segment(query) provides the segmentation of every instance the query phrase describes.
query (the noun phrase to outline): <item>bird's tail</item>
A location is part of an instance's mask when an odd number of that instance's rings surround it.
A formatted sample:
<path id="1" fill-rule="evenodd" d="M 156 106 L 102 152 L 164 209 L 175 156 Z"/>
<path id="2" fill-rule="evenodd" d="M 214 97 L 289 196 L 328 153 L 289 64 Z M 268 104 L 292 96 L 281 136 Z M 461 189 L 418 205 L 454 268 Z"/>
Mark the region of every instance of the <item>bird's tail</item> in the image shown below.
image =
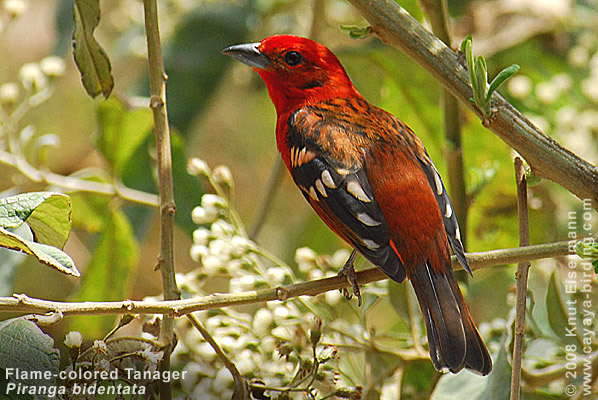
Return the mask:
<path id="1" fill-rule="evenodd" d="M 418 266 L 410 277 L 422 310 L 426 324 L 430 352 L 431 358 L 437 370 L 447 370 L 457 374 L 461 369 L 466 368 L 485 376 L 492 370 L 492 361 L 475 325 L 460 290 L 454 274 L 452 268 L 447 268 L 446 272 L 436 272 L 428 262 L 423 266 Z"/>

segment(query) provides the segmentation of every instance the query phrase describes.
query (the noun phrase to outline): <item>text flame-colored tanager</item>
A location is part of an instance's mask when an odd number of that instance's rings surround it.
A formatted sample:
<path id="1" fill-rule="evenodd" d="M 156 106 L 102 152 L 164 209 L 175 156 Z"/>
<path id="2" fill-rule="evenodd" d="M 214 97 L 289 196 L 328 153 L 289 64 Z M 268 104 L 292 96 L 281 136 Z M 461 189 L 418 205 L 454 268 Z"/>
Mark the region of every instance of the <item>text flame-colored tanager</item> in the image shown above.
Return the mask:
<path id="1" fill-rule="evenodd" d="M 385 111 L 368 103 L 356 89 L 336 56 L 326 47 L 309 39 L 287 35 L 267 37 L 260 42 L 230 46 L 223 53 L 254 68 L 261 76 L 266 85 L 277 112 L 276 136 L 278 149 L 294 181 L 315 211 L 334 232 L 397 283 L 408 277 L 414 288 L 426 323 L 430 355 L 436 369 L 458 372 L 465 367 L 485 376 L 492 370 L 492 362 L 465 303 L 451 266 L 449 244 L 464 268 L 471 273 L 460 238 L 459 227 L 449 198 L 438 172 L 419 138 L 399 119 Z M 356 287 L 353 269 L 354 252 L 343 269 Z"/>

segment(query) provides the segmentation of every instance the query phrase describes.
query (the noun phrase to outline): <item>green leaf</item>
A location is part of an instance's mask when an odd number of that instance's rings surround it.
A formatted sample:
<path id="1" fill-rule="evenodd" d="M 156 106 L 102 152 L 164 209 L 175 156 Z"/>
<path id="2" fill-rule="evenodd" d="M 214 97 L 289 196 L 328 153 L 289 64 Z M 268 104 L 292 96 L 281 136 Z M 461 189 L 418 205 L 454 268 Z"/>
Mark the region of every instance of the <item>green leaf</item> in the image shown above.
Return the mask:
<path id="1" fill-rule="evenodd" d="M 33 256 L 40 262 L 57 270 L 63 273 L 74 276 L 79 277 L 80 274 L 71 258 L 61 250 L 55 247 L 27 240 L 15 234 L 0 227 L 0 246 L 14 250 L 20 251 Z"/>
<path id="2" fill-rule="evenodd" d="M 485 377 L 474 374 L 468 371 L 463 371 L 457 374 L 445 374 L 440 378 L 430 399 L 433 400 L 498 400 L 509 399 L 510 390 L 511 368 L 507 358 L 505 341 L 507 340 L 507 335 L 503 335 L 500 345 L 500 350 L 497 356 L 493 360 L 493 369 L 491 373 Z"/>
<path id="3" fill-rule="evenodd" d="M 153 116 L 151 110 L 147 108 L 138 109 L 133 111 L 127 109 L 119 100 L 112 99 L 98 105 L 97 114 L 99 129 L 99 135 L 97 140 L 97 144 L 99 149 L 105 157 L 112 168 L 113 172 L 119 177 L 122 172 L 124 167 L 138 148 L 150 134 L 153 126 Z"/>
<path id="4" fill-rule="evenodd" d="M 90 233 L 99 233 L 103 228 L 107 210 L 111 200 L 109 197 L 101 195 L 95 195 L 88 193 L 73 192 L 70 195 L 73 206 L 72 220 L 75 227 L 82 229 Z M 85 168 L 77 171 L 69 176 L 75 177 L 82 180 L 94 182 L 108 183 L 111 180 L 106 175 L 106 171 L 93 168 Z"/>
<path id="5" fill-rule="evenodd" d="M 20 398 L 16 392 L 8 393 L 6 388 L 9 383 L 33 386 L 39 388 L 43 386 L 51 387 L 56 385 L 56 376 L 59 370 L 60 356 L 59 350 L 54 348 L 54 342 L 52 338 L 44 333 L 33 323 L 22 318 L 17 318 L 0 322 L 0 398 L 20 399 L 41 398 L 46 397 L 35 397 L 24 395 Z M 47 371 L 51 374 L 51 378 L 37 377 L 33 378 L 30 373 L 26 378 L 22 375 L 16 376 L 17 367 L 21 372 L 39 372 L 43 374 Z M 8 397 L 1 397 L 4 393 Z"/>
<path id="6" fill-rule="evenodd" d="M 582 345 L 581 341 L 578 336 L 578 330 L 583 330 L 583 326 L 577 326 L 577 322 L 581 319 L 577 318 L 578 311 L 571 299 L 565 292 L 565 288 L 563 288 L 561 283 L 557 281 L 556 271 L 553 271 L 547 288 L 546 299 L 546 309 L 548 317 L 548 321 L 553 331 L 558 339 L 565 344 Z M 571 320 L 572 324 L 569 323 L 569 316 L 577 317 Z M 568 300 L 572 304 L 567 304 Z"/>
<path id="7" fill-rule="evenodd" d="M 465 37 L 461 44 L 460 48 L 461 52 L 465 54 L 466 55 L 471 51 L 472 47 L 472 37 L 473 36 L 469 35 Z"/>
<path id="8" fill-rule="evenodd" d="M 0 199 L 0 227 L 9 228 L 16 228 L 20 226 L 25 222 L 29 225 L 33 233 L 35 241 L 41 243 L 50 245 L 62 249 L 64 246 L 69 236 L 71 228 L 71 205 L 70 198 L 64 194 L 49 192 L 33 192 Z"/>
<path id="9" fill-rule="evenodd" d="M 477 398 L 477 400 L 496 400 L 509 399 L 510 395 L 510 387 L 512 368 L 505 349 L 509 347 L 505 345 L 505 341 L 508 340 L 508 335 L 503 335 L 500 344 L 500 350 L 493 360 L 493 371 L 485 378 L 487 381 L 487 386 Z M 468 396 L 463 396 L 462 399 L 468 399 Z"/>
<path id="10" fill-rule="evenodd" d="M 464 39 L 461 45 L 461 50 L 465 55 L 467 60 L 467 64 L 468 70 L 470 77 L 472 89 L 474 96 L 477 91 L 478 85 L 477 79 L 475 71 L 475 65 L 473 53 L 472 43 L 472 39 L 471 34 Z"/>
<path id="11" fill-rule="evenodd" d="M 476 103 L 481 110 L 486 114 L 489 110 L 488 104 L 486 100 L 487 82 L 487 68 L 486 63 L 484 57 L 480 55 L 476 59 L 474 69 L 475 75 L 476 77 L 477 87 L 474 93 L 474 96 L 476 100 Z"/>
<path id="12" fill-rule="evenodd" d="M 519 71 L 520 65 L 514 64 L 502 70 L 494 79 L 490 84 L 486 96 L 486 100 L 490 100 L 492 93 L 498 89 L 504 82 Z"/>
<path id="13" fill-rule="evenodd" d="M 592 259 L 598 261 L 598 242 L 587 243 L 583 239 L 575 245 L 575 253 L 580 257 L 586 259 Z"/>
<path id="14" fill-rule="evenodd" d="M 73 40 L 74 58 L 81 75 L 81 79 L 84 87 L 87 92 L 91 97 L 95 97 L 101 93 L 106 98 L 108 98 L 114 86 L 114 81 L 111 72 L 111 66 L 107 55 L 92 34 L 100 21 L 100 11 L 99 0 L 75 0 L 74 10 L 75 22 L 75 30 L 73 36 Z"/>
<path id="15" fill-rule="evenodd" d="M 118 301 L 127 297 L 130 285 L 130 278 L 139 260 L 139 249 L 129 222 L 120 209 L 108 208 L 104 228 L 99 237 L 98 244 L 94 251 L 79 291 L 73 301 Z M 77 317 L 72 319 L 70 329 L 79 331 L 90 337 L 103 337 L 114 325 L 115 317 L 101 317 L 101 323 L 90 323 L 88 317 L 84 318 Z"/>
<path id="16" fill-rule="evenodd" d="M 432 363 L 428 360 L 414 360 L 405 364 L 401 378 L 401 384 L 400 386 L 401 394 L 400 398 L 413 398 L 413 393 L 430 393 L 434 387 L 434 375 L 440 375 L 435 370 Z M 408 285 L 399 285 L 403 287 Z"/>
<path id="17" fill-rule="evenodd" d="M 14 293 L 13 287 L 17 269 L 23 262 L 27 256 L 23 253 L 10 250 L 11 249 L 0 248 L 0 260 L 2 260 L 0 270 L 0 296 L 8 296 L 12 293 Z"/>
<path id="18" fill-rule="evenodd" d="M 411 322 L 409 314 L 409 307 L 408 296 L 410 296 L 409 291 L 412 290 L 408 287 L 409 285 L 402 284 L 398 284 L 393 281 L 388 281 L 388 297 L 391 305 L 395 311 L 402 319 L 409 328 L 411 326 Z"/>
<path id="19" fill-rule="evenodd" d="M 466 372 L 462 372 L 456 375 L 450 374 L 444 374 L 439 380 L 430 398 L 432 400 L 461 400 L 465 399 L 472 400 L 478 400 L 480 395 L 488 385 L 488 377 L 484 377 Z"/>

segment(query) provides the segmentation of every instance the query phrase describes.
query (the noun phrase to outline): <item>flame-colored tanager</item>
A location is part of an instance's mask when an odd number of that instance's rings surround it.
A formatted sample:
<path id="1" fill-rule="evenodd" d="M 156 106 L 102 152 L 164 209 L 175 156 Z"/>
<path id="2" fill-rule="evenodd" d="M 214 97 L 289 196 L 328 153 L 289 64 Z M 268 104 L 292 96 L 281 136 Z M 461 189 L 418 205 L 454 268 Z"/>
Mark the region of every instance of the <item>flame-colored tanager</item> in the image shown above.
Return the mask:
<path id="1" fill-rule="evenodd" d="M 463 298 L 451 266 L 449 244 L 464 268 L 471 273 L 461 240 L 457 220 L 442 180 L 420 139 L 398 118 L 366 101 L 356 89 L 336 56 L 326 47 L 309 39 L 287 35 L 267 37 L 260 42 L 230 46 L 223 53 L 254 68 L 264 81 L 277 112 L 276 136 L 278 149 L 294 181 L 312 207 L 325 223 L 339 236 L 396 282 L 401 282 L 407 277 L 412 282 L 426 323 L 430 355 L 436 369 L 458 372 L 465 367 L 485 376 L 492 370 L 492 362 Z M 354 252 L 343 269 L 353 281 L 355 290 L 353 267 Z"/>

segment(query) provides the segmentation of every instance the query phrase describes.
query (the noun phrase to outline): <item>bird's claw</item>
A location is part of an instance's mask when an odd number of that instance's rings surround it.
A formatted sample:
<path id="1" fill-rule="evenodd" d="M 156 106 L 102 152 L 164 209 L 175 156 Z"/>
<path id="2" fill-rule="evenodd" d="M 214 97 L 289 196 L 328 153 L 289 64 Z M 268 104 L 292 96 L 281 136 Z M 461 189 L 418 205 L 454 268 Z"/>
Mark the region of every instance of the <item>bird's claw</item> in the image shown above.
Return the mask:
<path id="1" fill-rule="evenodd" d="M 354 262 L 356 255 L 356 250 L 353 250 L 350 256 L 341 269 L 337 275 L 344 275 L 352 286 L 353 294 L 358 300 L 358 306 L 362 306 L 362 299 L 359 286 L 358 284 L 354 267 Z M 339 289 L 348 301 L 353 297 L 347 288 Z"/>

